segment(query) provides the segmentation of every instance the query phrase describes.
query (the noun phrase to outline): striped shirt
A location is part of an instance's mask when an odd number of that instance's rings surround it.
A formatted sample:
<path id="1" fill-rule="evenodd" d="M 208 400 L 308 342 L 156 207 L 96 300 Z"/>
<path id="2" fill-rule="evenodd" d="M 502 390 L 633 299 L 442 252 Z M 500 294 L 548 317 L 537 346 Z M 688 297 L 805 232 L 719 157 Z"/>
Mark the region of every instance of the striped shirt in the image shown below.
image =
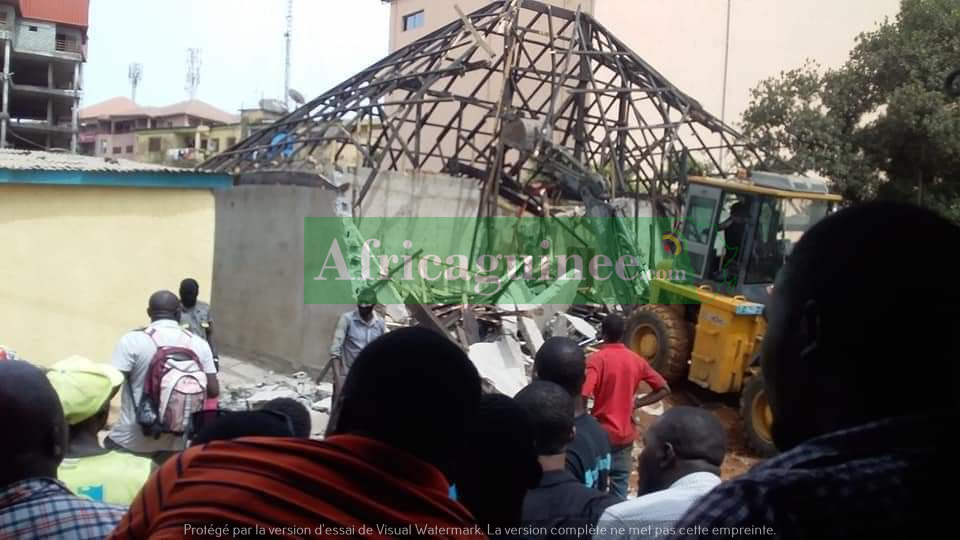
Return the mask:
<path id="1" fill-rule="evenodd" d="M 320 442 L 306 439 L 251 437 L 193 447 L 171 459 L 152 476 L 110 538 L 115 540 L 217 537 L 218 532 L 229 531 L 226 536 L 295 539 L 345 535 L 373 538 L 408 536 L 421 538 L 484 537 L 470 514 L 449 496 L 449 483 L 440 471 L 415 457 L 368 438 L 350 435 L 337 435 Z"/>
<path id="2" fill-rule="evenodd" d="M 0 540 L 72 540 L 103 539 L 112 531 L 127 509 L 91 501 L 74 495 L 60 482 L 51 478 L 34 478 L 10 484 L 0 492 Z"/>

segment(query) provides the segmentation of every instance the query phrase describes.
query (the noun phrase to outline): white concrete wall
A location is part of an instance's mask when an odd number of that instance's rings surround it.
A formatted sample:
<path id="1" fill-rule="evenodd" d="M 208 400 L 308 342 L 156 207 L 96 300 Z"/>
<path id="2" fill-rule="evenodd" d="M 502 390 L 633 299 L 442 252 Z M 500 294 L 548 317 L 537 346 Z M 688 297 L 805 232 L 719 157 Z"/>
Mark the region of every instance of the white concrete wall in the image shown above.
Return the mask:
<path id="1" fill-rule="evenodd" d="M 359 215 L 375 217 L 475 217 L 479 206 L 480 196 L 479 184 L 475 179 L 448 176 L 436 174 L 384 172 L 377 176 L 362 204 Z M 361 168 L 354 178 L 348 178 L 356 191 L 364 183 L 370 170 Z M 352 196 L 348 193 L 347 198 L 352 200 Z"/>
<path id="2" fill-rule="evenodd" d="M 216 343 L 225 353 L 256 361 L 282 371 L 306 369 L 315 373 L 325 365 L 337 318 L 351 307 L 342 305 L 304 305 L 304 217 L 331 217 L 336 215 L 337 196 L 333 190 L 325 188 L 267 184 L 263 185 L 242 185 L 216 192 L 216 239 L 214 251 L 212 306 L 216 323 Z M 378 176 L 362 206 L 362 216 L 391 217 L 433 216 L 438 217 L 475 216 L 479 202 L 478 182 L 470 179 L 436 175 L 408 175 L 388 171 Z M 369 169 L 342 177 L 354 188 L 365 182 Z M 340 200 L 353 200 L 349 190 Z"/>
<path id="3" fill-rule="evenodd" d="M 254 360 L 281 371 L 308 368 L 318 372 L 329 357 L 328 349 L 337 318 L 345 306 L 317 306 L 304 304 L 303 282 L 303 252 L 304 218 L 333 216 L 334 191 L 316 188 L 278 185 L 244 185 L 216 192 L 216 225 L 211 306 L 214 314 L 216 343 L 223 352 L 245 359 Z"/>

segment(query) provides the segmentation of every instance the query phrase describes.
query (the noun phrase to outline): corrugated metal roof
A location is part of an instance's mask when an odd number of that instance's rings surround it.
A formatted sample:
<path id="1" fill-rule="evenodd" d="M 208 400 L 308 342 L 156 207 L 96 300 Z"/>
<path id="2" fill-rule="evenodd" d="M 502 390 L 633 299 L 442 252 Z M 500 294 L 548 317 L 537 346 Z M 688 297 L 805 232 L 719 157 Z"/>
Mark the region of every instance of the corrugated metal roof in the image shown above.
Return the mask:
<path id="1" fill-rule="evenodd" d="M 0 170 L 45 171 L 77 171 L 90 172 L 133 173 L 144 172 L 155 173 L 159 172 L 179 174 L 185 173 L 198 174 L 208 174 L 208 172 L 191 169 L 171 167 L 137 162 L 131 160 L 86 156 L 75 154 L 38 151 L 6 149 L 0 151 Z"/>
<path id="2" fill-rule="evenodd" d="M 19 0 L 21 14 L 25 18 L 60 23 L 87 28 L 89 21 L 89 0 Z"/>

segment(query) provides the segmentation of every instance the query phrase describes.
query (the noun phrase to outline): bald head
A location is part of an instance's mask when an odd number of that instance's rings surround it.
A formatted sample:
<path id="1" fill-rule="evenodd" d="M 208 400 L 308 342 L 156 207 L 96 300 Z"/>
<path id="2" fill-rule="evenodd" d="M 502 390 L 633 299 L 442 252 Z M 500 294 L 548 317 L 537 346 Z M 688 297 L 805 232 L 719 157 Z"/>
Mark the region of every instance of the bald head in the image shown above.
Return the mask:
<path id="1" fill-rule="evenodd" d="M 579 345 L 572 339 L 565 337 L 552 337 L 547 339 L 535 355 L 534 366 L 534 372 L 537 379 L 552 382 L 564 388 L 572 397 L 580 397 L 585 375 L 585 355 Z"/>
<path id="2" fill-rule="evenodd" d="M 11 483 L 34 477 L 56 477 L 56 472 L 65 452 L 67 441 L 67 428 L 59 398 L 42 370 L 24 361 L 0 361 L 0 410 L 4 412 L 0 419 L 0 432 L 14 435 L 6 438 L 0 446 L 0 488 Z"/>
<path id="3" fill-rule="evenodd" d="M 152 294 L 149 299 L 147 312 L 152 322 L 153 321 L 165 319 L 179 320 L 179 310 L 180 302 L 178 297 L 172 291 L 162 290 Z"/>
<path id="4" fill-rule="evenodd" d="M 646 430 L 643 436 L 644 447 L 638 459 L 638 496 L 667 488 L 680 478 L 692 473 L 707 472 L 718 475 L 726 452 L 727 438 L 725 429 L 716 417 L 708 411 L 694 407 L 678 406 L 668 410 Z"/>
<path id="5" fill-rule="evenodd" d="M 710 412 L 696 407 L 678 406 L 668 410 L 649 428 L 657 442 L 671 444 L 679 460 L 701 460 L 718 467 L 722 464 L 726 450 L 726 432 L 719 420 Z"/>

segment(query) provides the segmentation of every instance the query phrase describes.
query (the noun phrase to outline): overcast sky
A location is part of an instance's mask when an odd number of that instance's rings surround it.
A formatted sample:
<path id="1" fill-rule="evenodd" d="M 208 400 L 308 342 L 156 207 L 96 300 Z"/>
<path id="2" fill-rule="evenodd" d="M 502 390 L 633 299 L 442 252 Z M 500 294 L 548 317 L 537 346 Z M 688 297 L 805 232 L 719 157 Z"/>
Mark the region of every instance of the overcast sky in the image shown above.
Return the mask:
<path id="1" fill-rule="evenodd" d="M 283 92 L 284 38 L 287 0 L 91 0 L 88 61 L 84 67 L 84 107 L 120 95 L 129 96 L 128 65 L 134 61 L 143 64 L 143 76 L 137 91 L 138 104 L 160 106 L 187 99 L 185 88 L 187 48 L 201 48 L 201 75 L 197 97 L 232 113 L 242 106 L 255 106 L 261 97 L 280 98 Z M 389 6 L 378 0 L 295 0 L 291 86 L 311 99 L 387 54 Z"/>

